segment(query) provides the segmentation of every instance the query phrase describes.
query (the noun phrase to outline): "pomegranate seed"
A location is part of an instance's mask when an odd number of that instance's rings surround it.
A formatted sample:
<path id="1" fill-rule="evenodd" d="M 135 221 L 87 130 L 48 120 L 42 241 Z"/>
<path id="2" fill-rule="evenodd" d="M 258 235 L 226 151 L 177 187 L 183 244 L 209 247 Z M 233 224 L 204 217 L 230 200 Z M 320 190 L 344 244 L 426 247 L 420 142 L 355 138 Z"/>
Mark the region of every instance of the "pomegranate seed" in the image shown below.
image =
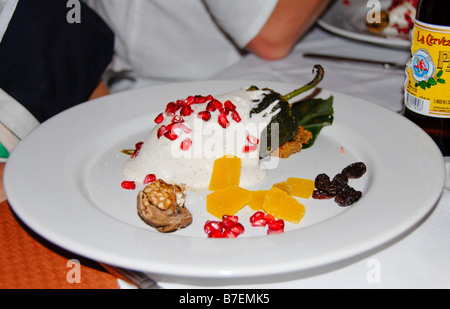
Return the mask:
<path id="1" fill-rule="evenodd" d="M 204 232 L 208 234 L 212 232 L 214 229 L 211 224 L 211 221 L 208 220 L 205 224 L 204 227 Z"/>
<path id="2" fill-rule="evenodd" d="M 211 221 L 211 225 L 215 230 L 222 231 L 223 229 L 223 223 L 219 221 Z"/>
<path id="3" fill-rule="evenodd" d="M 224 216 L 222 220 L 222 225 L 223 223 L 224 228 L 230 228 L 237 224 L 238 222 L 238 217 L 236 216 Z"/>
<path id="4" fill-rule="evenodd" d="M 208 122 L 211 118 L 211 113 L 208 111 L 202 111 L 198 113 L 197 117 L 201 119 L 206 122 L 207 120 Z"/>
<path id="5" fill-rule="evenodd" d="M 229 114 L 229 110 L 226 108 L 222 108 L 219 110 L 220 114 L 228 115 Z"/>
<path id="6" fill-rule="evenodd" d="M 224 215 L 222 218 L 222 222 L 228 221 L 236 223 L 238 223 L 239 218 L 237 217 L 239 216 L 232 215 L 234 216 Z"/>
<path id="7" fill-rule="evenodd" d="M 261 226 L 265 226 L 266 224 L 265 213 L 261 211 L 256 211 L 250 218 L 250 222 L 252 226 L 256 227 Z"/>
<path id="8" fill-rule="evenodd" d="M 167 127 L 163 125 L 158 129 L 157 134 L 158 139 L 168 131 Z"/>
<path id="9" fill-rule="evenodd" d="M 282 233 L 285 231 L 282 229 L 268 229 L 267 231 L 267 235 L 278 234 Z"/>
<path id="10" fill-rule="evenodd" d="M 174 116 L 176 111 L 178 111 L 181 107 L 173 102 L 171 102 L 167 104 L 165 112 L 167 116 Z"/>
<path id="11" fill-rule="evenodd" d="M 224 238 L 223 232 L 218 230 L 214 230 L 212 231 L 208 234 L 209 239 L 210 238 Z"/>
<path id="12" fill-rule="evenodd" d="M 258 145 L 259 143 L 259 139 L 254 136 L 250 134 L 248 135 L 247 136 L 247 140 L 250 144 L 254 145 Z"/>
<path id="13" fill-rule="evenodd" d="M 180 148 L 185 151 L 189 150 L 192 144 L 192 143 L 191 139 L 187 138 L 181 142 Z"/>
<path id="14" fill-rule="evenodd" d="M 212 232 L 213 231 L 218 231 L 221 233 L 223 229 L 223 225 L 222 222 L 218 221 L 215 221 L 207 220 L 204 226 L 204 231 L 208 234 Z"/>
<path id="15" fill-rule="evenodd" d="M 209 102 L 206 107 L 206 110 L 210 112 L 213 112 L 217 109 L 213 106 L 212 102 Z"/>
<path id="16" fill-rule="evenodd" d="M 266 214 L 264 218 L 266 221 L 267 225 L 268 225 L 275 221 L 276 220 L 273 215 L 269 214 Z"/>
<path id="17" fill-rule="evenodd" d="M 180 123 L 174 122 L 172 123 L 171 123 L 168 125 L 167 125 L 166 129 L 167 127 L 167 131 L 171 131 L 175 129 L 176 128 L 178 128 L 179 124 Z"/>
<path id="18" fill-rule="evenodd" d="M 186 134 L 189 134 L 191 131 L 191 129 L 183 123 L 181 122 L 176 122 L 169 124 L 167 127 L 167 131 L 172 131 L 179 128 L 183 130 Z"/>
<path id="19" fill-rule="evenodd" d="M 206 103 L 208 99 L 206 98 L 208 97 L 200 96 L 195 96 L 194 99 L 194 103 L 197 104 Z"/>
<path id="20" fill-rule="evenodd" d="M 245 229 L 243 225 L 238 222 L 238 216 L 223 216 L 222 221 L 213 221 L 209 220 L 205 223 L 204 228 L 205 233 L 207 233 L 209 238 L 237 238 L 240 234 L 244 233 Z"/>
<path id="21" fill-rule="evenodd" d="M 244 226 L 238 222 L 238 216 L 229 216 L 225 215 L 222 219 L 222 224 L 224 228 L 224 232 L 223 233 L 225 237 L 231 238 L 235 238 L 241 234 L 245 231 Z"/>
<path id="22" fill-rule="evenodd" d="M 172 119 L 171 122 L 174 123 L 184 122 L 184 121 L 183 117 L 179 115 L 175 115 Z"/>
<path id="23" fill-rule="evenodd" d="M 180 114 L 183 116 L 190 116 L 193 112 L 192 108 L 188 105 L 189 106 L 185 106 L 181 109 Z"/>
<path id="24" fill-rule="evenodd" d="M 208 101 L 210 101 L 214 99 L 215 98 L 211 95 L 207 95 L 207 97 L 206 97 Z"/>
<path id="25" fill-rule="evenodd" d="M 232 111 L 231 116 L 234 121 L 238 123 L 241 121 L 241 118 L 238 112 L 236 111 Z"/>
<path id="26" fill-rule="evenodd" d="M 140 150 L 142 147 L 144 143 L 143 142 L 139 142 L 135 144 L 135 146 L 136 150 Z"/>
<path id="27" fill-rule="evenodd" d="M 225 130 L 230 124 L 228 120 L 226 115 L 224 114 L 220 114 L 218 117 L 218 122 Z"/>
<path id="28" fill-rule="evenodd" d="M 230 228 L 228 228 L 224 230 L 222 234 L 224 238 L 237 238 L 238 234 L 237 234 Z"/>
<path id="29" fill-rule="evenodd" d="M 143 184 L 145 185 L 156 181 L 156 176 L 153 174 L 148 174 L 144 179 Z"/>
<path id="30" fill-rule="evenodd" d="M 184 104 L 191 105 L 195 103 L 195 100 L 194 96 L 189 96 L 184 100 Z"/>
<path id="31" fill-rule="evenodd" d="M 257 145 L 247 145 L 245 146 L 244 147 L 243 152 L 246 153 L 253 152 L 257 150 Z"/>
<path id="32" fill-rule="evenodd" d="M 235 215 L 224 215 L 222 219 L 223 220 L 227 219 L 230 220 L 231 220 L 237 223 L 239 219 L 239 217 Z"/>
<path id="33" fill-rule="evenodd" d="M 237 223 L 231 227 L 230 230 L 237 236 L 243 233 L 244 233 L 245 229 L 243 225 L 241 223 Z"/>
<path id="34" fill-rule="evenodd" d="M 211 221 L 211 225 L 215 230 L 219 230 L 222 231 L 223 229 L 223 223 L 220 221 Z"/>
<path id="35" fill-rule="evenodd" d="M 214 99 L 211 101 L 211 105 L 216 109 L 217 109 L 221 110 L 219 109 L 223 108 L 223 106 L 221 102 L 216 99 Z"/>
<path id="36" fill-rule="evenodd" d="M 124 189 L 129 190 L 134 190 L 136 187 L 136 185 L 134 181 L 124 181 L 121 183 L 121 187 Z"/>
<path id="37" fill-rule="evenodd" d="M 283 230 L 284 228 L 284 221 L 280 219 L 281 220 L 275 220 L 269 223 L 268 224 L 268 228 L 272 230 Z"/>
<path id="38" fill-rule="evenodd" d="M 154 123 L 160 124 L 164 119 L 164 114 L 162 113 L 160 114 L 156 117 L 154 121 L 156 122 Z"/>
<path id="39" fill-rule="evenodd" d="M 224 102 L 224 107 L 228 109 L 229 111 L 233 111 L 237 108 L 236 107 L 230 100 L 226 100 L 228 101 Z"/>
<path id="40" fill-rule="evenodd" d="M 173 131 L 169 131 L 168 129 L 168 131 L 164 133 L 164 136 L 170 140 L 173 141 L 177 139 L 178 137 Z"/>
<path id="41" fill-rule="evenodd" d="M 187 134 L 191 132 L 191 129 L 183 123 L 181 122 L 175 122 L 170 124 L 169 124 L 166 129 L 167 131 L 171 131 L 173 134 L 173 130 L 176 129 L 180 128 L 181 129 Z"/>
<path id="42" fill-rule="evenodd" d="M 134 151 L 130 158 L 136 158 L 138 156 L 139 152 L 139 150 L 137 149 L 135 150 Z"/>

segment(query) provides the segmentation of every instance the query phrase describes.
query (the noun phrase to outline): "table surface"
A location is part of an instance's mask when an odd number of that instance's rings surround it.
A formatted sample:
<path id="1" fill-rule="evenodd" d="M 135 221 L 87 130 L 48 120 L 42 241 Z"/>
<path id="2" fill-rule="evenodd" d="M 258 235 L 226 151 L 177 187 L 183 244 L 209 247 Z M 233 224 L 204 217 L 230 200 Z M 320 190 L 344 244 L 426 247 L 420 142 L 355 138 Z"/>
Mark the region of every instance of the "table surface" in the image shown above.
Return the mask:
<path id="1" fill-rule="evenodd" d="M 450 233 L 450 158 L 446 157 L 446 184 L 441 198 L 432 213 L 409 233 L 397 241 L 369 256 L 360 257 L 342 264 L 304 274 L 286 274 L 264 278 L 250 279 L 224 279 L 220 280 L 184 278 L 160 275 L 150 275 L 164 288 L 208 288 L 212 287 L 225 288 L 356 288 L 450 288 L 450 248 L 448 240 Z M 347 39 L 331 34 L 316 26 L 299 43 L 287 58 L 277 61 L 264 61 L 252 55 L 247 55 L 238 63 L 217 75 L 213 79 L 262 80 L 301 84 L 309 81 L 313 65 L 319 63 L 325 68 L 326 77 L 319 86 L 323 88 L 371 101 L 395 112 L 402 110 L 403 88 L 405 77 L 404 71 L 378 65 L 309 59 L 302 57 L 304 53 L 323 53 L 341 56 L 365 58 L 384 61 L 406 63 L 409 57 L 409 50 L 393 49 Z M 52 271 L 64 277 L 57 279 L 63 282 L 55 287 L 70 288 L 81 286 L 67 283 L 68 266 L 61 263 L 77 259 L 38 239 L 39 244 L 33 246 L 44 246 L 47 254 L 57 254 L 50 258 L 48 263 L 54 267 L 57 262 L 61 269 Z M 117 288 L 116 279 L 87 262 L 83 269 L 84 278 L 90 278 L 90 283 L 83 287 L 106 288 Z M 3 264 L 0 268 L 0 279 L 9 274 L 9 278 L 18 286 L 28 278 L 19 279 L 13 276 L 14 268 L 6 268 Z M 4 253 L 0 257 L 9 260 L 16 255 Z M 40 272 L 41 278 L 36 278 L 35 282 L 45 282 L 45 275 Z M 2 211 L 8 213 L 8 204 L 2 203 Z M 8 283 L 3 278 L 1 286 L 8 287 Z M 0 236 L 6 238 L 4 229 Z"/>

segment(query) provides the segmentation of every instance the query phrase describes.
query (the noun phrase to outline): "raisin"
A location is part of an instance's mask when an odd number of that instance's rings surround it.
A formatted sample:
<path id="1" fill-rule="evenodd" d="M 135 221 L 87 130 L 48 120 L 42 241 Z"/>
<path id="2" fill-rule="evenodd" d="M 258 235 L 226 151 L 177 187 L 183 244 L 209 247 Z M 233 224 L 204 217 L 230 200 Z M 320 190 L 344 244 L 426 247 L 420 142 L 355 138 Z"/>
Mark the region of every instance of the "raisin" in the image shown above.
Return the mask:
<path id="1" fill-rule="evenodd" d="M 351 164 L 343 169 L 341 173 L 344 175 L 345 175 L 350 179 L 356 179 L 361 177 L 365 174 L 366 170 L 366 165 L 362 162 L 357 162 L 352 164 Z"/>
<path id="2" fill-rule="evenodd" d="M 324 181 L 330 181 L 330 177 L 326 174 L 323 173 L 316 176 L 315 181 L 315 186 L 318 187 L 319 187 L 321 182 Z"/>
<path id="3" fill-rule="evenodd" d="M 343 187 L 347 185 L 348 183 L 348 176 L 344 174 L 340 173 L 339 173 L 333 178 L 332 182 L 336 184 L 339 187 Z"/>
<path id="4" fill-rule="evenodd" d="M 318 190 L 328 194 L 328 195 L 333 196 L 337 194 L 340 190 L 340 189 L 337 185 L 330 181 L 325 181 L 325 180 L 320 182 L 320 186 L 317 188 Z"/>
<path id="5" fill-rule="evenodd" d="M 312 198 L 317 199 L 331 199 L 335 197 L 337 195 L 332 195 L 327 192 L 321 190 L 317 190 L 317 189 L 313 191 Z"/>
<path id="6" fill-rule="evenodd" d="M 335 184 L 331 181 L 329 176 L 326 174 L 319 174 L 315 179 L 315 188 L 323 193 L 327 193 L 329 195 L 335 195 L 338 191 L 338 189 Z"/>
<path id="7" fill-rule="evenodd" d="M 318 175 L 315 179 L 315 189 L 312 196 L 315 199 L 329 199 L 334 198 L 334 200 L 339 206 L 343 207 L 352 205 L 360 199 L 362 195 L 362 192 L 356 190 L 348 184 L 349 179 L 354 179 L 359 178 L 366 173 L 366 167 L 364 163 L 360 162 L 356 162 L 347 166 L 347 167 L 343 169 L 341 173 L 336 174 L 331 181 L 328 175 L 323 173 Z"/>
<path id="8" fill-rule="evenodd" d="M 362 191 L 357 191 L 353 188 L 348 186 L 346 189 L 341 192 L 335 197 L 335 201 L 339 206 L 344 207 L 352 205 L 360 199 L 362 195 Z"/>

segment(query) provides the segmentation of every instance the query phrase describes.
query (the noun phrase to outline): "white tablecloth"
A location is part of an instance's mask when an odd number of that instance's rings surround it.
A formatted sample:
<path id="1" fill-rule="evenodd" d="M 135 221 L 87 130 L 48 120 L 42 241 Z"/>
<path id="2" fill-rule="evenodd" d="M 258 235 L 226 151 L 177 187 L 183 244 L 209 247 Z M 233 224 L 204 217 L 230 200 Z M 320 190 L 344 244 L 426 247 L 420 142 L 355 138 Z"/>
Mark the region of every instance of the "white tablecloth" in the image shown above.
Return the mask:
<path id="1" fill-rule="evenodd" d="M 444 191 L 440 201 L 430 216 L 408 234 L 392 244 L 370 256 L 366 256 L 326 269 L 304 273 L 295 273 L 268 277 L 248 279 L 230 279 L 216 280 L 169 277 L 160 275 L 152 276 L 165 288 L 267 288 L 271 289 L 286 288 L 450 288 L 450 158 L 446 157 L 446 172 L 447 178 Z M 333 35 L 319 28 L 314 28 L 296 47 L 292 54 L 285 59 L 271 62 L 262 60 L 252 55 L 246 56 L 242 61 L 215 77 L 219 79 L 263 80 L 302 84 L 310 81 L 314 64 L 319 63 L 325 68 L 326 76 L 319 87 L 365 99 L 383 106 L 393 111 L 402 110 L 403 85 L 405 80 L 405 71 L 371 65 L 309 59 L 303 58 L 303 53 L 316 52 L 405 63 L 409 57 L 409 51 L 382 47 L 350 40 Z"/>

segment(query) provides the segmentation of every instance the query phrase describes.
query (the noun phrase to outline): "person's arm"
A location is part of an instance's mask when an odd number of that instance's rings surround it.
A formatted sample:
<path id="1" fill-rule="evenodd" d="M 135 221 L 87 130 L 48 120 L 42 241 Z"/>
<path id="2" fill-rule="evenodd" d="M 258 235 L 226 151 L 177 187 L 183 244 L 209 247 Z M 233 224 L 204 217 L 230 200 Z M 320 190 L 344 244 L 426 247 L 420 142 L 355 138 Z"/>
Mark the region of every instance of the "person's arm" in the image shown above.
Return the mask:
<path id="1" fill-rule="evenodd" d="M 328 5 L 329 0 L 280 0 L 266 23 L 255 38 L 251 40 L 247 46 L 247 50 L 264 59 L 272 60 L 281 59 L 288 55 L 291 50 L 300 37 L 306 33 L 308 29 L 312 26 L 320 15 Z"/>

